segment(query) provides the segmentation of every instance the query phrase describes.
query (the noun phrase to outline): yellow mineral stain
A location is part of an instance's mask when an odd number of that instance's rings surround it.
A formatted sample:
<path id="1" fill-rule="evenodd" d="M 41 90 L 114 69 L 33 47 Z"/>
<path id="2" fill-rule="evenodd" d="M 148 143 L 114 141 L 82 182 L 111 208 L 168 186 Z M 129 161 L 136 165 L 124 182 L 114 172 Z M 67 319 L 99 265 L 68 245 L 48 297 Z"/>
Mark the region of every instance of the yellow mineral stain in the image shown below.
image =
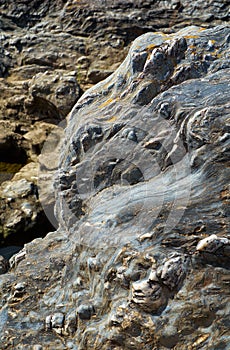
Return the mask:
<path id="1" fill-rule="evenodd" d="M 195 348 L 206 340 L 207 340 L 209 336 L 210 335 L 206 334 L 201 336 L 193 343 L 192 347 L 193 349 Z"/>
<path id="2" fill-rule="evenodd" d="M 111 123 L 117 120 L 117 116 L 115 116 L 111 117 L 111 118 L 107 120 L 107 122 L 111 122 Z"/>
<path id="3" fill-rule="evenodd" d="M 109 98 L 109 99 L 100 105 L 99 108 L 102 108 L 108 105 L 115 100 L 111 98 Z"/>
<path id="4" fill-rule="evenodd" d="M 217 49 L 213 52 L 209 52 L 208 54 L 216 58 L 221 58 L 223 54 L 224 53 L 219 53 L 218 51 L 220 50 Z"/>
<path id="5" fill-rule="evenodd" d="M 183 37 L 186 39 L 195 39 L 199 37 L 198 35 L 187 35 Z"/>
<path id="6" fill-rule="evenodd" d="M 146 49 L 148 51 L 152 50 L 157 46 L 155 44 L 151 44 L 147 46 Z"/>
<path id="7" fill-rule="evenodd" d="M 228 188 L 224 188 L 220 193 L 220 198 L 224 200 L 225 199 L 229 199 L 230 197 L 230 190 L 229 192 Z"/>

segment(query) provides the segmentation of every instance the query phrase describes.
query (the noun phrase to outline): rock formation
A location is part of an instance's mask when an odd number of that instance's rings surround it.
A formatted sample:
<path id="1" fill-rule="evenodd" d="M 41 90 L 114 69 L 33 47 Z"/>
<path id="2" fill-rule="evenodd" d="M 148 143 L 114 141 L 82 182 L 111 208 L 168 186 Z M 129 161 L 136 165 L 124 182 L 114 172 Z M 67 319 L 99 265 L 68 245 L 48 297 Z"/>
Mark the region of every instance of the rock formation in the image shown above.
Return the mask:
<path id="1" fill-rule="evenodd" d="M 131 42 L 138 36 L 147 32 L 160 30 L 169 34 L 180 28 L 193 24 L 204 27 L 227 23 L 229 19 L 229 5 L 227 0 L 209 1 L 164 1 L 84 0 L 43 0 L 28 1 L 0 0 L 0 26 L 1 32 L 0 69 L 0 182 L 11 180 L 6 186 L 18 187 L 13 182 L 17 179 L 24 179 L 34 186 L 40 197 L 37 181 L 38 157 L 48 134 L 61 120 L 65 118 L 78 99 L 85 90 L 114 72 L 127 54 Z M 10 211 L 9 203 L 2 197 L 0 208 L 0 240 L 3 245 L 14 244 L 18 239 L 22 243 L 32 239 L 32 231 L 36 231 L 42 216 L 43 223 L 40 234 L 34 234 L 42 236 L 52 229 L 44 214 L 42 206 L 28 195 L 27 200 L 32 208 L 34 220 L 29 220 L 30 233 L 27 228 L 28 218 L 21 209 L 21 198 L 15 195 L 13 209 L 17 211 L 18 220 L 26 224 L 14 225 L 11 221 L 12 229 L 9 231 L 6 225 L 5 213 Z M 27 234 L 23 234 L 26 228 Z"/>
<path id="2" fill-rule="evenodd" d="M 10 258 L 10 270 L 1 276 L 0 344 L 2 349 L 39 349 L 114 350 L 143 349 L 148 350 L 227 349 L 230 341 L 229 326 L 229 279 L 230 241 L 228 217 L 229 213 L 229 121 L 230 74 L 229 57 L 230 29 L 225 24 L 208 29 L 198 26 L 189 26 L 174 33 L 149 32 L 135 40 L 125 60 L 113 74 L 87 91 L 78 101 L 70 113 L 61 150 L 60 162 L 54 180 L 56 195 L 56 213 L 59 226 L 56 231 L 25 245 L 22 251 Z M 92 30 L 95 21 L 91 18 L 86 22 Z"/>

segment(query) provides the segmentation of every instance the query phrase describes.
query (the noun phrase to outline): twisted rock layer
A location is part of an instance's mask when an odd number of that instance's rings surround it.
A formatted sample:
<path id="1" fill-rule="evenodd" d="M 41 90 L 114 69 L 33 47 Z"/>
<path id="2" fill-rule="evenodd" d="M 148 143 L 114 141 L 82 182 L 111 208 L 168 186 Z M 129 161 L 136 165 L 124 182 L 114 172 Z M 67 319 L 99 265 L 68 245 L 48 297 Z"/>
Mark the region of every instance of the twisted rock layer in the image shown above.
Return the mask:
<path id="1" fill-rule="evenodd" d="M 147 32 L 163 30 L 167 34 L 191 24 L 206 27 L 227 23 L 229 19 L 229 0 L 204 1 L 172 0 L 161 1 L 119 0 L 67 0 L 0 0 L 0 44 L 0 161 L 0 184 L 7 179 L 13 181 L 6 185 L 15 188 L 14 180 L 22 178 L 30 182 L 32 186 L 37 186 L 37 176 L 38 158 L 48 133 L 68 114 L 84 90 L 104 79 L 114 72 L 127 54 L 131 42 L 138 36 Z M 34 206 L 34 198 L 26 198 L 32 208 L 34 220 L 29 220 L 30 229 L 27 224 L 28 218 L 21 209 L 21 197 L 14 196 L 13 210 L 17 210 L 16 215 L 23 225 L 12 224 L 11 231 L 7 226 L 7 217 L 11 209 L 4 196 L 0 204 L 0 244 L 5 245 L 28 242 L 34 235 L 28 230 L 34 230 L 36 236 L 43 236 L 52 228 L 45 219 L 44 211 L 38 200 Z M 41 215 L 43 224 L 39 234 L 37 228 Z M 39 197 L 43 196 L 37 187 Z M 53 203 L 49 202 L 51 209 Z"/>
<path id="2" fill-rule="evenodd" d="M 228 221 L 229 209 L 229 79 L 230 75 L 229 58 L 230 29 L 225 25 L 210 29 L 187 27 L 174 34 L 148 33 L 135 40 L 127 57 L 115 73 L 83 95 L 70 114 L 61 153 L 61 159 L 55 182 L 56 192 L 56 212 L 59 223 L 59 230 L 26 245 L 23 251 L 12 257 L 10 272 L 1 276 L 1 341 L 1 349 L 71 349 L 86 350 L 131 349 L 227 349 L 229 342 L 229 281 L 230 239 Z"/>

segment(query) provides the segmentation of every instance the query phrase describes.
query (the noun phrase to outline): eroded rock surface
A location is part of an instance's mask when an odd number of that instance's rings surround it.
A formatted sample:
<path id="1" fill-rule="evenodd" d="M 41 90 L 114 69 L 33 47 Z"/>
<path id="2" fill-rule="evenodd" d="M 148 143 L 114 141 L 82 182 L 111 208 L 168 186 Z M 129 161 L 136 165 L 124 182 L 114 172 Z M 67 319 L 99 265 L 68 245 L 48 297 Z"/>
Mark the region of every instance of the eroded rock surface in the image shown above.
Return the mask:
<path id="1" fill-rule="evenodd" d="M 58 124 L 64 119 L 85 90 L 107 77 L 117 69 L 120 63 L 126 56 L 131 42 L 138 36 L 147 32 L 161 30 L 167 33 L 171 33 L 190 24 L 206 27 L 227 23 L 229 19 L 229 6 L 228 1 L 165 1 L 83 0 L 78 1 L 72 0 L 42 0 L 27 1 L 0 0 L 0 41 L 1 45 L 0 54 L 0 182 L 11 180 L 18 171 L 28 163 L 34 162 L 33 167 L 37 166 L 38 158 L 47 135 L 54 125 Z M 133 169 L 126 177 L 134 183 L 142 176 L 137 169 Z M 192 76 L 198 74 L 196 68 L 190 67 L 190 72 L 181 72 L 179 76 L 186 74 Z M 138 60 L 145 60 L 144 56 L 134 60 L 134 68 L 141 65 Z M 27 241 L 15 226 L 15 234 L 21 237 L 21 242 Z M 41 235 L 48 232 L 49 226 L 48 221 L 43 227 Z M 15 198 L 15 204 L 20 211 L 20 199 Z M 33 177 L 32 182 L 37 187 L 37 180 Z M 1 234 L 1 241 L 6 244 L 5 238 Z M 0 214 L 4 215 L 4 209 L 0 209 Z M 5 224 L 0 222 L 0 227 Z M 40 205 L 38 211 L 42 210 Z"/>
<path id="2" fill-rule="evenodd" d="M 63 143 L 59 168 L 55 178 L 56 198 L 56 211 L 59 229 L 42 239 L 37 239 L 26 245 L 23 251 L 11 258 L 11 270 L 1 276 L 1 349 L 70 349 L 86 350 L 170 349 L 227 349 L 230 341 L 229 326 L 229 261 L 230 257 L 229 210 L 229 107 L 230 88 L 229 45 L 230 29 L 226 25 L 208 29 L 193 26 L 185 28 L 173 34 L 148 33 L 135 40 L 125 60 L 114 74 L 85 93 L 70 113 Z"/>

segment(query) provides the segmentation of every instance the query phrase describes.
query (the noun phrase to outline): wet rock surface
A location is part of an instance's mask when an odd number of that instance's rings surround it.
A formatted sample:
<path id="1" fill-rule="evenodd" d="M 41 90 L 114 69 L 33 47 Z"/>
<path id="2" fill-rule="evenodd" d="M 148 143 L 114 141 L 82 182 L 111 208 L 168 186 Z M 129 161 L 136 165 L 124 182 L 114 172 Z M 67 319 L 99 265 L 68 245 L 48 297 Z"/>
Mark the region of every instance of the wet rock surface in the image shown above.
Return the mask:
<path id="1" fill-rule="evenodd" d="M 229 26 L 222 25 L 209 29 L 191 26 L 171 34 L 157 32 L 146 34 L 135 40 L 125 60 L 115 73 L 86 92 L 71 111 L 65 133 L 58 172 L 55 176 L 56 212 L 59 228 L 42 239 L 38 238 L 25 245 L 24 249 L 10 259 L 10 272 L 1 275 L 1 304 L 0 343 L 2 349 L 78 349 L 117 349 L 177 349 L 227 349 L 230 341 L 229 326 L 229 261 L 230 257 L 229 212 L 229 76 Z"/>

